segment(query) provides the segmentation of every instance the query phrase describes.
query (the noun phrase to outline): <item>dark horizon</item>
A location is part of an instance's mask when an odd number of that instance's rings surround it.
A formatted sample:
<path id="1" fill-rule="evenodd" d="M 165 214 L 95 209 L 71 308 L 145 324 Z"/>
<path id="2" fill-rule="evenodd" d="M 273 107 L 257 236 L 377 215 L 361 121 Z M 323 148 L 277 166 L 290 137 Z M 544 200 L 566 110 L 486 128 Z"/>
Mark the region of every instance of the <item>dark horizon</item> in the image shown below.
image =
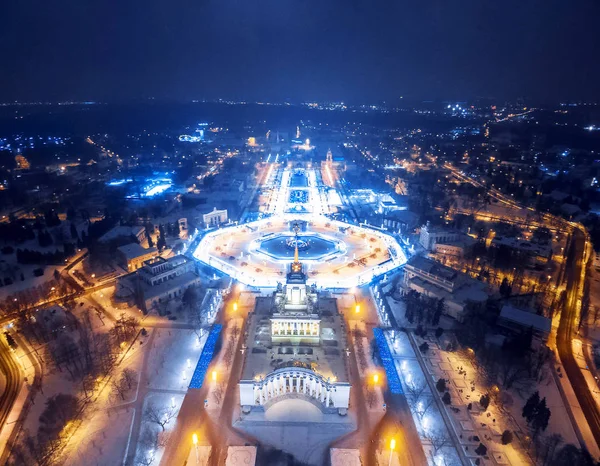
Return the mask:
<path id="1" fill-rule="evenodd" d="M 480 96 L 500 101 L 524 98 L 542 102 L 573 101 L 594 101 L 600 99 L 600 37 L 594 23 L 600 15 L 600 3 L 587 0 L 566 1 L 514 0 L 494 4 L 473 0 L 446 2 L 439 0 L 410 4 L 380 0 L 368 3 L 359 1 L 305 2 L 242 2 L 238 0 L 163 3 L 134 1 L 114 6 L 102 1 L 76 4 L 62 0 L 34 5 L 16 1 L 4 6 L 5 27 L 0 32 L 0 45 L 4 73 L 0 74 L 0 101 L 118 101 L 153 97 L 161 100 L 224 99 L 258 101 L 303 101 L 396 102 L 401 96 L 409 100 L 472 100 Z"/>

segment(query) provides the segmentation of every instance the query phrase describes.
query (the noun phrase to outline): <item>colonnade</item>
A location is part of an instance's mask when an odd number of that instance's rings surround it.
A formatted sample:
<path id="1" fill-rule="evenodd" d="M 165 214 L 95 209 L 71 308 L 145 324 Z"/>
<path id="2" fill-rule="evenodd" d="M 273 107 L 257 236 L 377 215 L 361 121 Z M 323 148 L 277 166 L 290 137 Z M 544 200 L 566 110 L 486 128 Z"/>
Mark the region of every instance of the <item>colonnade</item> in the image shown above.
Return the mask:
<path id="1" fill-rule="evenodd" d="M 329 383 L 320 376 L 313 372 L 307 369 L 297 368 L 287 368 L 278 370 L 270 374 L 264 379 L 254 382 L 254 394 L 255 404 L 263 405 L 272 399 L 289 394 L 297 393 L 316 399 L 326 407 L 333 405 L 332 394 L 336 391 L 335 384 Z"/>
<path id="2" fill-rule="evenodd" d="M 306 336 L 319 337 L 319 321 L 311 320 L 302 320 L 298 319 L 288 320 L 272 319 L 272 336 Z"/>

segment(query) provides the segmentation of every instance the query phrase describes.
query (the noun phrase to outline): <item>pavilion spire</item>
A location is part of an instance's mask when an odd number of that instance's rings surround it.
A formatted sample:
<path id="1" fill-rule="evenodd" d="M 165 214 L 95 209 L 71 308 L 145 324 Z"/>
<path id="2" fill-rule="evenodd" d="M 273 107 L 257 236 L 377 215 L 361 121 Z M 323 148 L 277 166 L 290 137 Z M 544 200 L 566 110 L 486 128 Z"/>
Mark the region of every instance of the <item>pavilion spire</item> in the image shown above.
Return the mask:
<path id="1" fill-rule="evenodd" d="M 298 238 L 299 226 L 297 223 L 294 225 L 295 237 L 295 242 L 294 259 L 294 263 L 299 263 L 299 257 L 298 242 Z"/>

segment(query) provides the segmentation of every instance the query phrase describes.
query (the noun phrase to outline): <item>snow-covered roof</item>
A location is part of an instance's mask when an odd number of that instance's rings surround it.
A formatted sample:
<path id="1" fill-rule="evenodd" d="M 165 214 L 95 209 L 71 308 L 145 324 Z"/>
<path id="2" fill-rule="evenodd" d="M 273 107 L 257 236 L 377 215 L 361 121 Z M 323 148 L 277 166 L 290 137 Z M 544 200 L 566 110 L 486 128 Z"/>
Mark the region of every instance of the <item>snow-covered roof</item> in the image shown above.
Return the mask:
<path id="1" fill-rule="evenodd" d="M 550 333 L 551 329 L 551 321 L 549 318 L 526 311 L 515 308 L 507 304 L 503 306 L 503 307 L 500 313 L 500 319 L 517 324 L 524 327 L 532 327 L 536 330 L 546 333 Z"/>
<path id="2" fill-rule="evenodd" d="M 139 243 L 131 243 L 117 248 L 128 260 L 134 259 L 138 257 L 145 256 L 149 254 L 158 254 L 157 248 L 153 247 L 147 249 L 142 247 Z"/>
<path id="3" fill-rule="evenodd" d="M 136 236 L 140 235 L 145 228 L 142 226 L 116 226 L 110 230 L 99 238 L 98 241 L 103 242 L 107 242 L 119 238 L 119 237 Z"/>

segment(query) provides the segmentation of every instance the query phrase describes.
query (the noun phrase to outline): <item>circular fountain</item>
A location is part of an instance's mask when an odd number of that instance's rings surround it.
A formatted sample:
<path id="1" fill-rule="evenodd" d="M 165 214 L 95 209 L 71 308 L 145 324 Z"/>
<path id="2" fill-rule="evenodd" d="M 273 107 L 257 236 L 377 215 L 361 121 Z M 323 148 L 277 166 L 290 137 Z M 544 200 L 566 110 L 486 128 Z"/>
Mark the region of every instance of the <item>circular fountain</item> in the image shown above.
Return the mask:
<path id="1" fill-rule="evenodd" d="M 286 247 L 291 250 L 295 250 L 296 246 L 300 252 L 309 249 L 310 247 L 310 242 L 308 239 L 304 239 L 299 237 L 290 237 L 286 239 Z"/>

